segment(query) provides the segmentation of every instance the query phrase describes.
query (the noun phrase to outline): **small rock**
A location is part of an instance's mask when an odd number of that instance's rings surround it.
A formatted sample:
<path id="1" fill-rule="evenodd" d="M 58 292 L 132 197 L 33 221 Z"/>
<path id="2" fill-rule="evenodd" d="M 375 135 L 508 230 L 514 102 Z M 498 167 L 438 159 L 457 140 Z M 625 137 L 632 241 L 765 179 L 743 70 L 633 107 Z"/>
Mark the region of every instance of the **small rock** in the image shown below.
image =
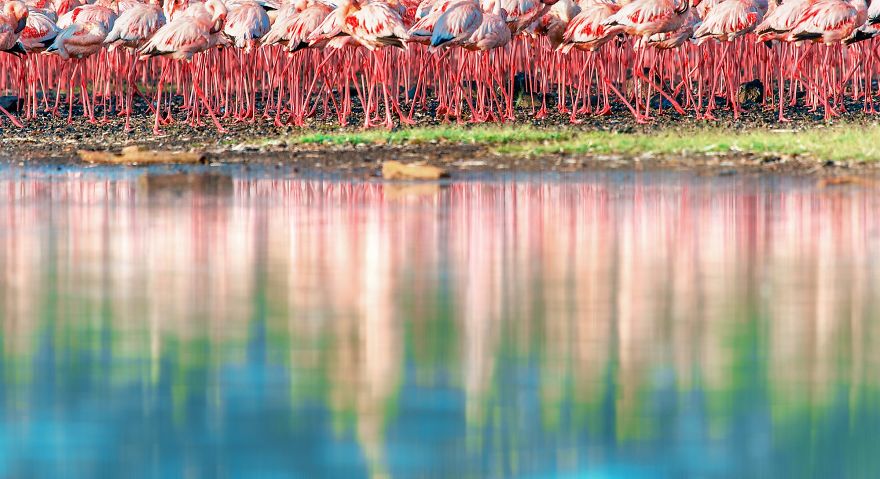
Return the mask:
<path id="1" fill-rule="evenodd" d="M 200 152 L 179 152 L 165 151 L 145 150 L 138 146 L 128 146 L 123 148 L 119 154 L 107 151 L 100 151 L 78 150 L 79 157 L 84 161 L 90 163 L 144 164 L 161 163 L 199 163 L 204 161 L 204 154 Z"/>
<path id="2" fill-rule="evenodd" d="M 449 175 L 446 171 L 438 167 L 416 163 L 405 164 L 397 161 L 385 161 L 382 165 L 382 178 L 389 180 L 435 180 Z"/>

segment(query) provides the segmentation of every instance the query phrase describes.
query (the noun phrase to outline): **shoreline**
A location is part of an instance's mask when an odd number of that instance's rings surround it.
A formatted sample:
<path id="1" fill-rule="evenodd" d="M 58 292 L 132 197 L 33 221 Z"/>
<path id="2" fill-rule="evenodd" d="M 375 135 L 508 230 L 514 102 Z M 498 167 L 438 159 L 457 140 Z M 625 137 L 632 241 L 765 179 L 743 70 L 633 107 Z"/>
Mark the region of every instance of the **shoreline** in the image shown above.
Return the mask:
<path id="1" fill-rule="evenodd" d="M 279 129 L 267 123 L 235 124 L 223 135 L 208 127 L 193 129 L 187 125 L 172 126 L 162 138 L 144 134 L 139 125 L 129 134 L 114 125 L 92 125 L 82 121 L 55 127 L 75 130 L 73 135 L 39 135 L 29 129 L 5 129 L 0 135 L 7 162 L 30 162 L 69 165 L 87 164 L 78 157 L 77 150 L 116 151 L 132 145 L 159 152 L 193 151 L 202 153 L 208 163 L 276 163 L 318 171 L 332 171 L 359 176 L 375 176 L 384 160 L 429 164 L 443 168 L 450 173 L 490 171 L 556 172 L 623 169 L 680 170 L 710 174 L 771 173 L 819 175 L 875 175 L 880 172 L 880 125 L 870 116 L 831 123 L 807 120 L 781 125 L 765 122 L 759 111 L 743 120 L 711 123 L 660 116 L 655 123 L 644 125 L 620 123 L 617 115 L 603 118 L 604 122 L 590 125 L 549 124 L 467 125 L 446 124 L 398 128 L 391 131 L 329 128 L 325 127 Z"/>

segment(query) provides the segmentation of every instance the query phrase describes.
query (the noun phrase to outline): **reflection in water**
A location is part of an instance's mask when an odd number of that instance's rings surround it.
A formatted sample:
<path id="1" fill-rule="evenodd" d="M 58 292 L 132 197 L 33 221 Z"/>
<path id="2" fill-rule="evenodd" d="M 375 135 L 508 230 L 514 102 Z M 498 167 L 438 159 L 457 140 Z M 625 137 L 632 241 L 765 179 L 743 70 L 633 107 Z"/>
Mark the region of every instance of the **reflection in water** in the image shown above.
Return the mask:
<path id="1" fill-rule="evenodd" d="M 610 476 L 831 476 L 866 474 L 880 466 L 877 353 L 880 240 L 880 199 L 868 189 L 819 190 L 793 180 L 712 180 L 672 175 L 597 175 L 545 181 L 473 181 L 438 187 L 236 176 L 231 188 L 155 196 L 132 178 L 78 171 L 56 175 L 0 171 L 0 369 L 0 476 L 120 475 L 237 477 L 292 473 L 303 476 L 536 476 L 565 473 Z"/>

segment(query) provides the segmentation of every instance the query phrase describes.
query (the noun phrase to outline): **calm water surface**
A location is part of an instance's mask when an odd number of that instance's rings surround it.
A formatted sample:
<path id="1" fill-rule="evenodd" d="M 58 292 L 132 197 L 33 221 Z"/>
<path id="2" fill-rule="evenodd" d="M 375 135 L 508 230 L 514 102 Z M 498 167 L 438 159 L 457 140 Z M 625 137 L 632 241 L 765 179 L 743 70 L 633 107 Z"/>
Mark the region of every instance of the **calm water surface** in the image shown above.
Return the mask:
<path id="1" fill-rule="evenodd" d="M 710 477 L 876 477 L 880 463 L 880 194 L 864 188 L 818 189 L 810 179 L 706 178 L 670 173 L 484 177 L 445 185 L 396 185 L 297 177 L 284 171 L 222 170 L 233 178 L 217 183 L 199 179 L 173 192 L 137 179 L 145 170 L 48 169 L 0 166 L 0 477 Z"/>

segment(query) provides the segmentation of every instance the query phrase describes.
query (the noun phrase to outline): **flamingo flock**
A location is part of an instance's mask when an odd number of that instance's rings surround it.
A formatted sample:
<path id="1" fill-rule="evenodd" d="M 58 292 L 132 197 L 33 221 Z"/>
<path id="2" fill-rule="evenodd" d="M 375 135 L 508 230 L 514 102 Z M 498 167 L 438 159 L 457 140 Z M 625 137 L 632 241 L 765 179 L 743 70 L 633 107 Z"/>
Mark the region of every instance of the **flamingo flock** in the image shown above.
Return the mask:
<path id="1" fill-rule="evenodd" d="M 774 111 L 779 121 L 788 121 L 787 112 L 798 106 L 824 112 L 825 119 L 844 114 L 858 104 L 867 113 L 876 113 L 878 54 L 874 38 L 880 31 L 880 8 L 864 0 L 196 0 L 27 0 L 5 0 L 0 6 L 1 90 L 20 98 L 13 112 L 0 106 L 0 112 L 15 126 L 50 114 L 104 125 L 122 116 L 127 130 L 136 111 L 149 110 L 156 135 L 174 121 L 199 126 L 209 121 L 222 132 L 230 122 L 268 121 L 278 125 L 306 126 L 311 118 L 331 119 L 344 126 L 359 117 L 364 127 L 414 124 L 421 118 L 463 122 L 509 122 L 526 115 L 544 119 L 554 109 L 573 123 L 619 110 L 629 111 L 637 122 L 647 122 L 662 114 L 714 119 L 719 110 L 741 116 L 743 84 L 758 85 L 758 107 Z"/>

